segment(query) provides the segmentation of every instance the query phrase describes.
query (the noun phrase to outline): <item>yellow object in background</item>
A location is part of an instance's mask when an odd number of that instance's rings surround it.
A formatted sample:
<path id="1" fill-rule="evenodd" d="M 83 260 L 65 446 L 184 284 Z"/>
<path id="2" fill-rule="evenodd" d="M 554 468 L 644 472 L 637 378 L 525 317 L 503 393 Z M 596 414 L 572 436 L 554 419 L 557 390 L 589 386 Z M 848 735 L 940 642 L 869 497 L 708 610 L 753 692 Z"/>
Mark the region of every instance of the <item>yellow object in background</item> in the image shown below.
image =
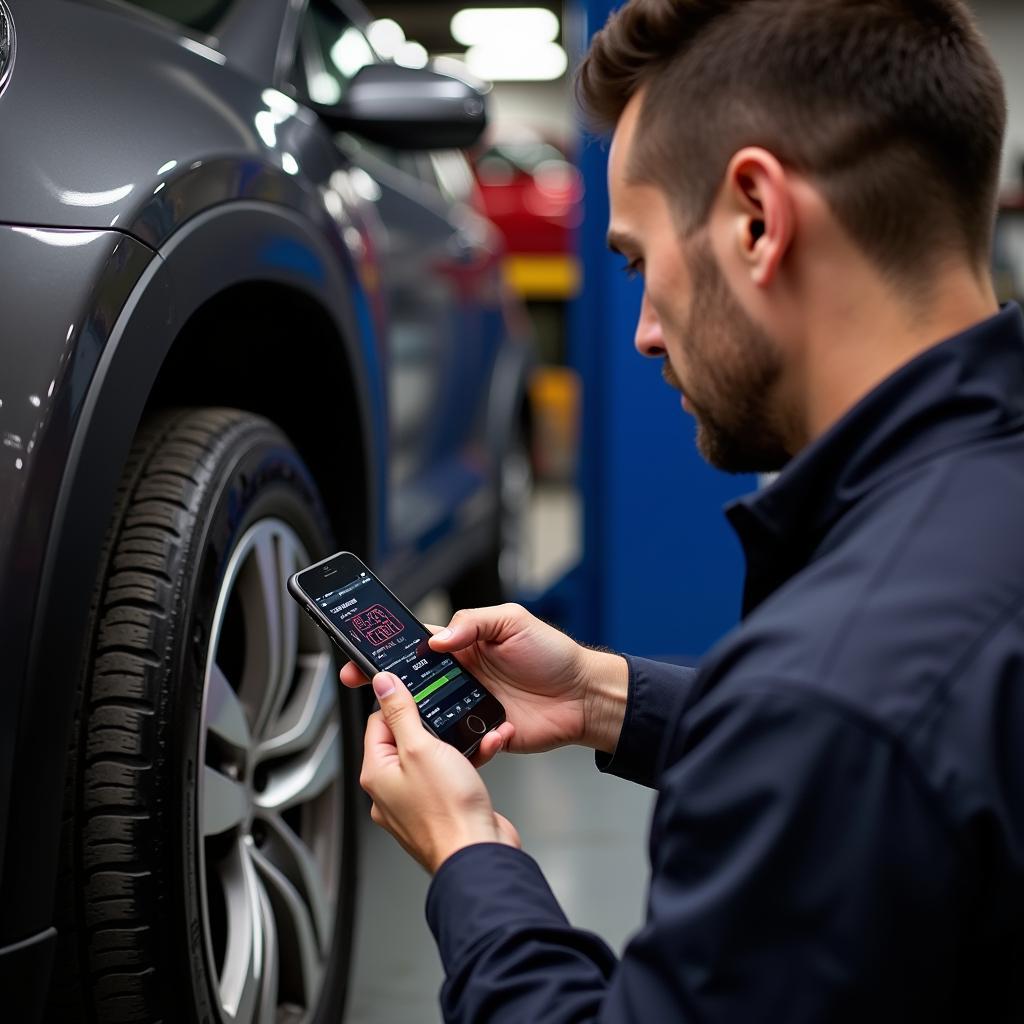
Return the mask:
<path id="1" fill-rule="evenodd" d="M 547 480 L 570 481 L 575 474 L 579 429 L 580 380 L 576 371 L 561 366 L 544 366 L 535 371 L 531 378 L 529 392 L 534 424 L 534 464 L 539 477 Z"/>
<path id="2" fill-rule="evenodd" d="M 581 269 L 577 257 L 567 254 L 509 254 L 504 261 L 505 278 L 509 285 L 518 295 L 527 300 L 568 300 L 577 296 L 581 281 Z"/>

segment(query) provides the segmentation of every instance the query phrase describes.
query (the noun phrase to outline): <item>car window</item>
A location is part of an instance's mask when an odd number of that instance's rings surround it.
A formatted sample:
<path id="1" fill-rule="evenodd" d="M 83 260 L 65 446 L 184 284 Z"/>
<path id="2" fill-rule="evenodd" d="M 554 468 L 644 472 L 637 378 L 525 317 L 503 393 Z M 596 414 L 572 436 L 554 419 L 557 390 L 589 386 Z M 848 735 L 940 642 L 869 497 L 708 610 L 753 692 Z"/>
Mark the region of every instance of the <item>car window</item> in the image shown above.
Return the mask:
<path id="1" fill-rule="evenodd" d="M 329 106 L 340 101 L 357 71 L 367 64 L 381 62 L 364 34 L 331 0 L 314 0 L 306 12 L 300 37 L 296 63 L 290 78 L 300 95 Z M 360 152 L 370 154 L 371 158 L 384 162 L 437 191 L 438 181 L 428 154 L 397 150 L 348 134 L 339 141 L 350 157 L 357 159 Z"/>
<path id="2" fill-rule="evenodd" d="M 366 36 L 339 8 L 328 2 L 312 3 L 304 18 L 296 64 L 292 75 L 293 84 L 312 101 L 326 105 L 338 103 L 343 97 L 350 81 L 362 67 L 377 62 L 377 58 Z"/>
<path id="3" fill-rule="evenodd" d="M 178 23 L 189 28 L 206 33 L 211 33 L 236 0 L 127 0 L 130 4 Z"/>

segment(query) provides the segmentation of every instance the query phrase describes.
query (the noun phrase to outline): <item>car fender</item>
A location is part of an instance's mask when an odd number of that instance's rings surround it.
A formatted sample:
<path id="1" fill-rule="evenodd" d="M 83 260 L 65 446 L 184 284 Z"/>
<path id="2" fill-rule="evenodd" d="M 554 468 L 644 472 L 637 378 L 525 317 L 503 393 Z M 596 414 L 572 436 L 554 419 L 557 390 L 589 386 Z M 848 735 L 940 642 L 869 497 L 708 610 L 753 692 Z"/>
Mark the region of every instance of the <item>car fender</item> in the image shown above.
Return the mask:
<path id="1" fill-rule="evenodd" d="M 51 924 L 58 854 L 66 743 L 76 685 L 81 672 L 92 589 L 121 471 L 160 368 L 182 326 L 204 302 L 235 283 L 261 281 L 286 285 L 312 296 L 334 322 L 353 375 L 363 436 L 373 448 L 368 459 L 371 550 L 380 542 L 379 525 L 386 520 L 382 490 L 384 480 L 385 394 L 371 317 L 356 270 L 334 235 L 319 231 L 298 213 L 272 203 L 245 201 L 219 205 L 191 219 L 150 259 L 105 337 L 94 336 L 75 380 L 64 377 L 54 398 L 67 417 L 36 455 L 46 467 L 38 507 L 53 510 L 48 531 L 37 526 L 35 548 L 13 552 L 20 560 L 18 589 L 25 599 L 36 598 L 28 633 L 18 638 L 11 629 L 2 634 L 7 684 L 2 713 L 16 715 L 13 761 L 9 774 L 0 766 L 0 812 L 9 793 L 0 888 L 0 944 L 41 932 Z M 3 595 L 4 612 L 19 595 L 8 588 Z"/>

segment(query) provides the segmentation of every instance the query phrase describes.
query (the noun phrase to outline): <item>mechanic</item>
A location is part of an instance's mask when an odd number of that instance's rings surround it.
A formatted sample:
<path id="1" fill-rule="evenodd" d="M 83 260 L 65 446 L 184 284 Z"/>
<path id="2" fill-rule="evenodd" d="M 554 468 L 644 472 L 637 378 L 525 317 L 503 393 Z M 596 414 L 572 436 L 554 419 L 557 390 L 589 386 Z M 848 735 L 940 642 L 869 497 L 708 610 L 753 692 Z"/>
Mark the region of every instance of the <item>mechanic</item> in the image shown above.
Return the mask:
<path id="1" fill-rule="evenodd" d="M 447 970 L 441 1005 L 448 1022 L 920 1022 L 1021 1020 L 1024 1004 L 1024 324 L 1017 306 L 998 308 L 988 270 L 1006 106 L 1000 76 L 962 0 L 631 0 L 596 37 L 581 69 L 580 92 L 592 114 L 614 130 L 610 154 L 610 243 L 645 280 L 635 347 L 664 362 L 666 380 L 684 392 L 703 455 L 725 471 L 784 471 L 771 486 L 727 509 L 748 560 L 742 623 L 692 671 L 584 648 L 515 606 L 459 611 L 431 645 L 458 655 L 507 707 L 509 722 L 485 738 L 481 764 L 503 747 L 524 753 L 576 742 L 596 749 L 600 768 L 659 790 L 650 838 L 651 878 L 646 921 L 618 961 L 599 938 L 570 927 L 541 874 L 466 759 L 422 729 L 413 699 L 393 675 L 372 680 L 383 709 L 368 722 L 362 783 L 374 800 L 372 814 L 433 876 L 426 912 Z M 347 686 L 366 681 L 346 665 Z"/>

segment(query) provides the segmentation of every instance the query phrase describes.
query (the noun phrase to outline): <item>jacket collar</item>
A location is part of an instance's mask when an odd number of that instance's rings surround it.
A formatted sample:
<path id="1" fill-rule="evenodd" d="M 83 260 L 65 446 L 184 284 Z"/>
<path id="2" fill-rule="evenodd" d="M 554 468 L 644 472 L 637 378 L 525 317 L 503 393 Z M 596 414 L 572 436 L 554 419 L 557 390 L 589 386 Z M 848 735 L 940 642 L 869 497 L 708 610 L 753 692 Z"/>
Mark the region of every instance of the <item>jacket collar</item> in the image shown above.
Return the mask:
<path id="1" fill-rule="evenodd" d="M 827 532 L 850 508 L 887 478 L 941 452 L 986 437 L 1024 428 L 1024 318 L 1018 305 L 1010 303 L 996 315 L 932 347 L 908 362 L 864 397 L 822 436 L 796 456 L 770 487 L 727 505 L 726 514 L 743 546 L 748 564 L 742 611 L 745 616 L 807 563 Z"/>

